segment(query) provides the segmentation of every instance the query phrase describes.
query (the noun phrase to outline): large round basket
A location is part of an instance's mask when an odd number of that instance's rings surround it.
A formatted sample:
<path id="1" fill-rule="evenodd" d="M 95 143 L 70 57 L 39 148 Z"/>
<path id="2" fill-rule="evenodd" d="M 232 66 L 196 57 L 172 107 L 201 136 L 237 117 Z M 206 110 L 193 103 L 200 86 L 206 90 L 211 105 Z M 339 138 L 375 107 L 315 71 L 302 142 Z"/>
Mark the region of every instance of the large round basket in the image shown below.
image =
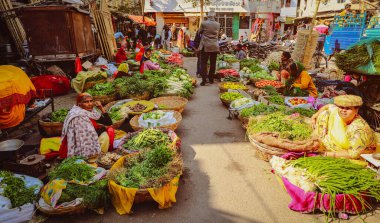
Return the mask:
<path id="1" fill-rule="evenodd" d="M 248 137 L 250 142 L 256 150 L 256 156 L 260 159 L 268 162 L 274 155 L 279 156 L 281 156 L 288 152 L 288 151 L 281 149 L 273 147 L 263 144 L 259 142 L 254 139 L 249 134 Z"/>
<path id="2" fill-rule="evenodd" d="M 150 101 L 157 105 L 159 110 L 172 110 L 177 111 L 181 113 L 184 111 L 185 107 L 188 102 L 189 101 L 185 98 L 177 96 L 168 96 L 166 97 L 160 97 L 152 99 Z"/>
<path id="3" fill-rule="evenodd" d="M 228 100 L 220 98 L 220 99 L 224 106 L 229 107 L 231 103 L 233 100 Z"/>
<path id="4" fill-rule="evenodd" d="M 173 124 L 169 125 L 165 125 L 157 127 L 155 128 L 164 129 L 169 129 L 173 131 L 175 131 L 178 127 L 182 119 L 181 113 L 177 112 L 178 111 L 173 111 L 174 113 L 174 117 L 176 120 L 177 121 Z M 140 115 L 136 115 L 130 120 L 130 124 L 132 128 L 136 131 L 138 131 L 144 129 L 144 127 L 141 127 L 138 122 Z"/>
<path id="5" fill-rule="evenodd" d="M 241 122 L 243 128 L 246 129 L 247 129 L 247 126 L 249 122 L 249 118 L 245 117 L 242 117 L 239 113 L 239 116 L 238 117 Z"/>
<path id="6" fill-rule="evenodd" d="M 119 129 L 124 122 L 126 118 L 125 116 L 123 119 L 122 117 L 122 119 L 118 121 L 113 123 L 112 126 L 115 129 Z M 120 101 L 114 101 L 109 103 L 105 106 L 104 105 L 104 109 L 108 112 L 113 105 L 114 105 L 118 102 Z"/>
<path id="7" fill-rule="evenodd" d="M 93 96 L 93 101 L 100 101 L 102 105 L 105 105 L 116 100 L 116 96 L 115 94 L 113 95 L 97 96 Z"/>
<path id="8" fill-rule="evenodd" d="M 89 89 L 96 85 L 96 84 L 103 83 L 107 82 L 107 79 L 101 79 L 103 80 L 93 81 L 87 82 L 84 84 L 83 91 L 84 92 Z"/>
<path id="9" fill-rule="evenodd" d="M 86 209 L 84 205 L 80 204 L 81 205 L 72 206 L 57 208 L 47 208 L 49 209 L 40 206 L 39 202 L 36 202 L 36 206 L 39 211 L 49 216 L 56 216 L 67 215 L 82 214 L 84 213 Z M 40 199 L 42 199 L 41 197 Z"/>
<path id="10" fill-rule="evenodd" d="M 61 136 L 63 127 L 63 123 L 59 122 L 47 122 L 40 119 L 38 122 L 40 128 L 41 128 L 40 132 L 44 137 L 48 137 Z"/>
<path id="11" fill-rule="evenodd" d="M 129 114 L 133 115 L 137 115 L 151 111 L 154 109 L 154 103 L 149 101 L 143 100 L 139 100 L 141 101 L 132 101 L 128 102 L 125 104 L 123 105 L 127 106 L 131 106 L 132 107 L 136 105 L 137 104 L 141 104 L 147 107 L 146 108 L 146 109 L 140 112 L 130 112 Z"/>
<path id="12" fill-rule="evenodd" d="M 223 86 L 227 83 L 231 83 L 229 82 L 223 82 L 219 84 L 219 89 L 221 94 L 222 93 L 227 92 L 229 89 Z M 243 84 L 239 83 L 239 85 L 243 86 L 245 86 L 239 89 L 233 89 L 236 90 L 240 90 L 247 91 L 249 90 L 248 87 L 247 87 Z M 236 82 L 232 82 L 232 83 L 237 84 Z"/>

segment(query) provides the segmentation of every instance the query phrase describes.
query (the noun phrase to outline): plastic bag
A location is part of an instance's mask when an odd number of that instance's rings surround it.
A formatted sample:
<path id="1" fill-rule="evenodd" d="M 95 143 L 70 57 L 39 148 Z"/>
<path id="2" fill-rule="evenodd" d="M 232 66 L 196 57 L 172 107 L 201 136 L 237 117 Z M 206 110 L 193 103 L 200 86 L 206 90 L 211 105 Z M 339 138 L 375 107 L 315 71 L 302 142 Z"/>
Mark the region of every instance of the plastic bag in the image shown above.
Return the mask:
<path id="1" fill-rule="evenodd" d="M 169 125 L 176 123 L 176 120 L 173 115 L 175 114 L 172 112 L 165 112 L 163 116 L 159 119 L 148 119 L 144 120 L 143 118 L 144 114 L 140 116 L 138 121 L 140 126 L 145 128 L 156 127 L 162 126 Z M 157 112 L 156 110 L 155 112 Z M 146 112 L 145 114 L 147 114 Z"/>
<path id="2" fill-rule="evenodd" d="M 231 102 L 230 106 L 230 110 L 234 110 L 239 111 L 245 108 L 252 107 L 254 105 L 256 105 L 260 103 L 250 98 L 239 98 L 241 99 L 237 99 Z"/>
<path id="3" fill-rule="evenodd" d="M 312 104 L 310 104 L 308 100 L 310 99 L 307 97 L 285 97 L 285 104 L 290 107 L 293 108 L 302 108 L 309 109 L 313 107 Z M 292 100 L 290 99 L 297 99 L 295 98 L 302 99 L 303 99 L 307 101 L 308 103 L 296 105 L 294 105 L 288 101 Z"/>
<path id="4" fill-rule="evenodd" d="M 98 57 L 95 63 L 96 67 L 97 66 L 107 65 L 108 63 L 108 61 L 104 58 L 100 56 L 101 57 Z"/>

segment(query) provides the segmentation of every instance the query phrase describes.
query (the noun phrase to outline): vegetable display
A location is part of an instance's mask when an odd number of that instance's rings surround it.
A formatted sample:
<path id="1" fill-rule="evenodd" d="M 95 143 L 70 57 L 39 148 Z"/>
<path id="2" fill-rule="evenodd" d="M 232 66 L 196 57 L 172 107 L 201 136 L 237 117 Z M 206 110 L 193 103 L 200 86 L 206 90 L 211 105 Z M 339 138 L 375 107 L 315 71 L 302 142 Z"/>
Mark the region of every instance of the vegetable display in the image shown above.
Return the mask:
<path id="1" fill-rule="evenodd" d="M 225 92 L 221 94 L 220 93 L 220 98 L 223 100 L 231 101 L 245 97 L 240 93 L 236 92 Z"/>
<path id="2" fill-rule="evenodd" d="M 12 208 L 19 207 L 25 204 L 34 202 L 37 200 L 37 196 L 35 193 L 35 187 L 26 187 L 24 180 L 19 177 L 17 177 L 12 173 L 8 171 L 0 171 L 0 195 L 5 197 L 9 199 L 12 205 Z"/>
<path id="3" fill-rule="evenodd" d="M 273 95 L 275 96 L 270 96 L 268 99 L 268 101 L 274 104 L 283 105 L 285 105 L 285 102 L 284 97 L 277 95 Z"/>
<path id="4" fill-rule="evenodd" d="M 240 61 L 240 67 L 250 67 L 254 65 L 259 63 L 260 62 L 256 59 L 251 59 L 252 58 L 248 59 L 244 59 Z"/>
<path id="5" fill-rule="evenodd" d="M 69 109 L 62 109 L 55 111 L 51 113 L 51 121 L 54 122 L 64 122 L 64 121 L 66 117 L 69 112 Z"/>
<path id="6" fill-rule="evenodd" d="M 219 54 L 217 59 L 220 60 L 224 61 L 231 64 L 231 63 L 235 63 L 240 61 L 234 56 L 236 55 L 226 54 L 221 54 L 220 56 Z"/>
<path id="7" fill-rule="evenodd" d="M 49 178 L 52 179 L 63 179 L 67 181 L 77 180 L 78 181 L 83 182 L 87 182 L 89 181 L 94 177 L 95 173 L 95 169 L 86 164 L 82 164 L 84 163 L 78 161 L 79 157 L 72 157 L 66 159 L 59 165 L 52 170 L 49 174 Z"/>
<path id="8" fill-rule="evenodd" d="M 248 129 L 249 133 L 258 133 L 267 132 L 278 133 L 281 138 L 292 140 L 303 140 L 310 139 L 312 135 L 313 130 L 310 124 L 305 123 L 302 119 L 298 118 L 292 118 L 280 112 L 276 112 L 268 115 L 258 120 L 253 120 L 249 122 Z"/>
<path id="9" fill-rule="evenodd" d="M 280 95 L 277 91 L 275 87 L 268 85 L 270 86 L 266 86 L 262 89 L 268 94 L 266 95 Z"/>
<path id="10" fill-rule="evenodd" d="M 183 69 L 176 69 L 171 75 L 167 81 L 168 87 L 165 92 L 167 94 L 172 95 L 176 95 L 188 98 L 194 93 L 194 88 L 192 84 L 192 80 L 189 74 Z"/>
<path id="11" fill-rule="evenodd" d="M 285 111 L 286 107 L 285 106 L 281 106 L 267 105 L 260 103 L 261 104 L 254 105 L 251 107 L 242 109 L 240 112 L 240 116 L 246 118 L 252 116 L 265 115 L 273 113 L 279 111 Z"/>
<path id="12" fill-rule="evenodd" d="M 289 115 L 293 114 L 298 113 L 303 116 L 311 118 L 316 112 L 316 110 L 308 108 L 307 109 L 305 108 L 294 108 L 286 110 L 285 114 Z"/>
<path id="13" fill-rule="evenodd" d="M 111 108 L 108 112 L 110 117 L 111 118 L 113 123 L 114 123 L 121 120 L 126 117 L 127 117 L 130 112 L 132 112 L 132 110 L 128 107 L 120 105 L 121 106 L 115 106 Z"/>
<path id="14" fill-rule="evenodd" d="M 150 89 L 150 85 L 148 81 L 143 79 L 140 75 L 134 75 L 136 76 L 128 77 L 124 77 L 115 79 L 114 84 L 120 96 L 123 98 L 130 96 L 141 95 L 143 94 Z"/>
<path id="15" fill-rule="evenodd" d="M 151 119 L 156 120 L 158 120 L 162 118 L 166 113 L 166 112 L 159 110 L 158 111 L 154 111 L 146 113 L 145 112 L 142 116 L 143 120 Z"/>
<path id="16" fill-rule="evenodd" d="M 264 70 L 259 64 L 255 64 L 249 67 L 249 69 L 250 69 L 252 73 L 254 73 Z"/>
<path id="17" fill-rule="evenodd" d="M 231 76 L 240 77 L 239 72 L 235 71 L 237 70 L 231 69 L 221 69 L 217 71 L 217 74 L 222 78 L 226 77 L 227 76 Z"/>
<path id="18" fill-rule="evenodd" d="M 115 88 L 113 84 L 114 83 L 108 82 L 106 83 L 99 83 L 97 84 L 93 87 L 91 89 L 87 90 L 87 93 L 91 94 L 93 96 L 100 96 L 111 95 L 115 94 Z"/>
<path id="19" fill-rule="evenodd" d="M 273 86 L 271 87 L 279 88 L 284 86 L 281 82 L 272 80 L 261 80 L 263 81 L 259 81 L 255 83 L 255 86 L 261 88 L 268 86 Z"/>
<path id="20" fill-rule="evenodd" d="M 222 87 L 226 89 L 237 90 L 239 89 L 246 90 L 248 89 L 244 84 L 235 82 L 224 82 L 221 84 L 221 88 Z"/>
<path id="21" fill-rule="evenodd" d="M 169 136 L 165 133 L 158 129 L 147 129 L 140 132 L 135 136 L 133 137 L 124 144 L 123 147 L 128 149 L 131 150 L 141 150 L 147 148 L 151 148 L 155 146 L 156 145 L 169 145 L 170 141 Z"/>
<path id="22" fill-rule="evenodd" d="M 308 102 L 308 101 L 302 98 L 293 98 L 289 100 L 290 103 L 295 106 L 298 105 L 303 104 L 307 104 Z"/>
<path id="23" fill-rule="evenodd" d="M 354 163 L 347 159 L 340 158 L 340 159 L 329 157 L 305 157 L 290 161 L 290 165 L 301 169 L 306 170 L 306 178 L 315 184 L 317 192 L 322 194 L 322 198 L 326 194 L 330 195 L 330 200 L 328 213 L 330 217 L 335 211 L 336 199 L 336 195 L 341 194 L 346 194 L 351 195 L 361 202 L 363 207 L 370 208 L 371 204 L 366 201 L 362 196 L 371 197 L 380 202 L 380 179 L 377 178 L 376 172 L 362 166 Z"/>
<path id="24" fill-rule="evenodd" d="M 132 156 L 126 157 L 124 164 L 124 168 L 121 168 L 113 170 L 109 173 L 108 178 L 115 181 L 118 184 L 124 187 L 131 188 L 160 188 L 182 172 L 182 161 L 178 155 L 166 145 L 155 145 L 153 148 L 144 150 Z"/>
<path id="25" fill-rule="evenodd" d="M 241 108 L 243 106 L 250 106 L 247 104 L 251 104 L 255 102 L 252 101 L 254 100 L 250 98 L 242 98 L 235 100 L 231 103 L 230 107 L 233 108 Z"/>
<path id="26" fill-rule="evenodd" d="M 223 78 L 223 82 L 239 82 L 240 80 L 240 78 L 238 77 L 228 75 Z"/>
<path id="27" fill-rule="evenodd" d="M 258 71 L 250 75 L 250 78 L 252 78 L 266 80 L 275 80 L 277 79 L 269 74 L 268 73 L 267 71 L 263 70 L 260 71 Z"/>
<path id="28" fill-rule="evenodd" d="M 280 65 L 279 63 L 275 61 L 271 61 L 268 66 L 268 69 L 271 71 L 279 71 Z"/>

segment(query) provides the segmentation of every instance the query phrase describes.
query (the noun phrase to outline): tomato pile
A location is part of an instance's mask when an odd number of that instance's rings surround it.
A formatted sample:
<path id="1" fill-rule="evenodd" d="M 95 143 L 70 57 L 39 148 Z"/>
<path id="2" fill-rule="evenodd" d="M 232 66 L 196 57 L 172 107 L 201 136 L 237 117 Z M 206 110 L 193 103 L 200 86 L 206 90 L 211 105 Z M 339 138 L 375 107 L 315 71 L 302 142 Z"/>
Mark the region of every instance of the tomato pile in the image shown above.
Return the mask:
<path id="1" fill-rule="evenodd" d="M 290 103 L 294 106 L 302 104 L 307 104 L 308 102 L 307 100 L 300 98 L 292 98 L 294 99 L 290 99 L 289 102 Z"/>
<path id="2" fill-rule="evenodd" d="M 217 72 L 220 77 L 223 78 L 227 76 L 241 77 L 240 76 L 239 74 L 236 70 L 232 69 L 221 69 Z"/>
<path id="3" fill-rule="evenodd" d="M 255 86 L 261 88 L 268 86 L 272 86 L 276 88 L 279 88 L 284 86 L 281 82 L 272 80 L 261 80 L 263 81 L 259 81 L 255 83 Z"/>
<path id="4" fill-rule="evenodd" d="M 183 65 L 182 55 L 181 57 L 181 55 L 177 53 L 174 53 L 166 59 L 167 61 L 167 62 L 179 65 Z"/>

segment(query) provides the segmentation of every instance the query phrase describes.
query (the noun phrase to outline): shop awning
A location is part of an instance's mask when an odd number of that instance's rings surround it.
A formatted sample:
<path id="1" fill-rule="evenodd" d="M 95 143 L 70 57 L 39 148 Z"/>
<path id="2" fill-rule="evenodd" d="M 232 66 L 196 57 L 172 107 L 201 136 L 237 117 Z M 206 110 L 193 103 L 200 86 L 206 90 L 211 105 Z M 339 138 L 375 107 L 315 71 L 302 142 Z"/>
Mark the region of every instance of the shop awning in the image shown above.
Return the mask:
<path id="1" fill-rule="evenodd" d="M 156 22 L 151 18 L 144 16 L 144 20 L 143 22 L 143 18 L 142 16 L 134 15 L 128 15 L 126 16 L 134 22 L 140 24 L 144 24 L 148 26 L 156 26 Z"/>
<path id="2" fill-rule="evenodd" d="M 151 3 L 145 4 L 144 8 L 144 12 L 148 13 L 151 12 L 174 13 L 199 13 L 200 9 L 199 2 L 195 7 L 191 1 L 179 0 L 173 1 L 175 0 L 162 0 L 160 1 L 151 1 Z M 204 6 L 204 12 L 209 12 L 207 11 L 214 10 L 215 12 L 226 13 L 249 13 L 250 11 L 249 5 L 248 1 L 243 2 L 242 0 L 217 0 L 219 1 L 213 2 L 209 5 Z"/>
<path id="3" fill-rule="evenodd" d="M 200 17 L 201 15 L 201 13 L 184 13 L 184 16 L 187 17 Z M 208 14 L 204 13 L 202 14 L 205 16 Z"/>

